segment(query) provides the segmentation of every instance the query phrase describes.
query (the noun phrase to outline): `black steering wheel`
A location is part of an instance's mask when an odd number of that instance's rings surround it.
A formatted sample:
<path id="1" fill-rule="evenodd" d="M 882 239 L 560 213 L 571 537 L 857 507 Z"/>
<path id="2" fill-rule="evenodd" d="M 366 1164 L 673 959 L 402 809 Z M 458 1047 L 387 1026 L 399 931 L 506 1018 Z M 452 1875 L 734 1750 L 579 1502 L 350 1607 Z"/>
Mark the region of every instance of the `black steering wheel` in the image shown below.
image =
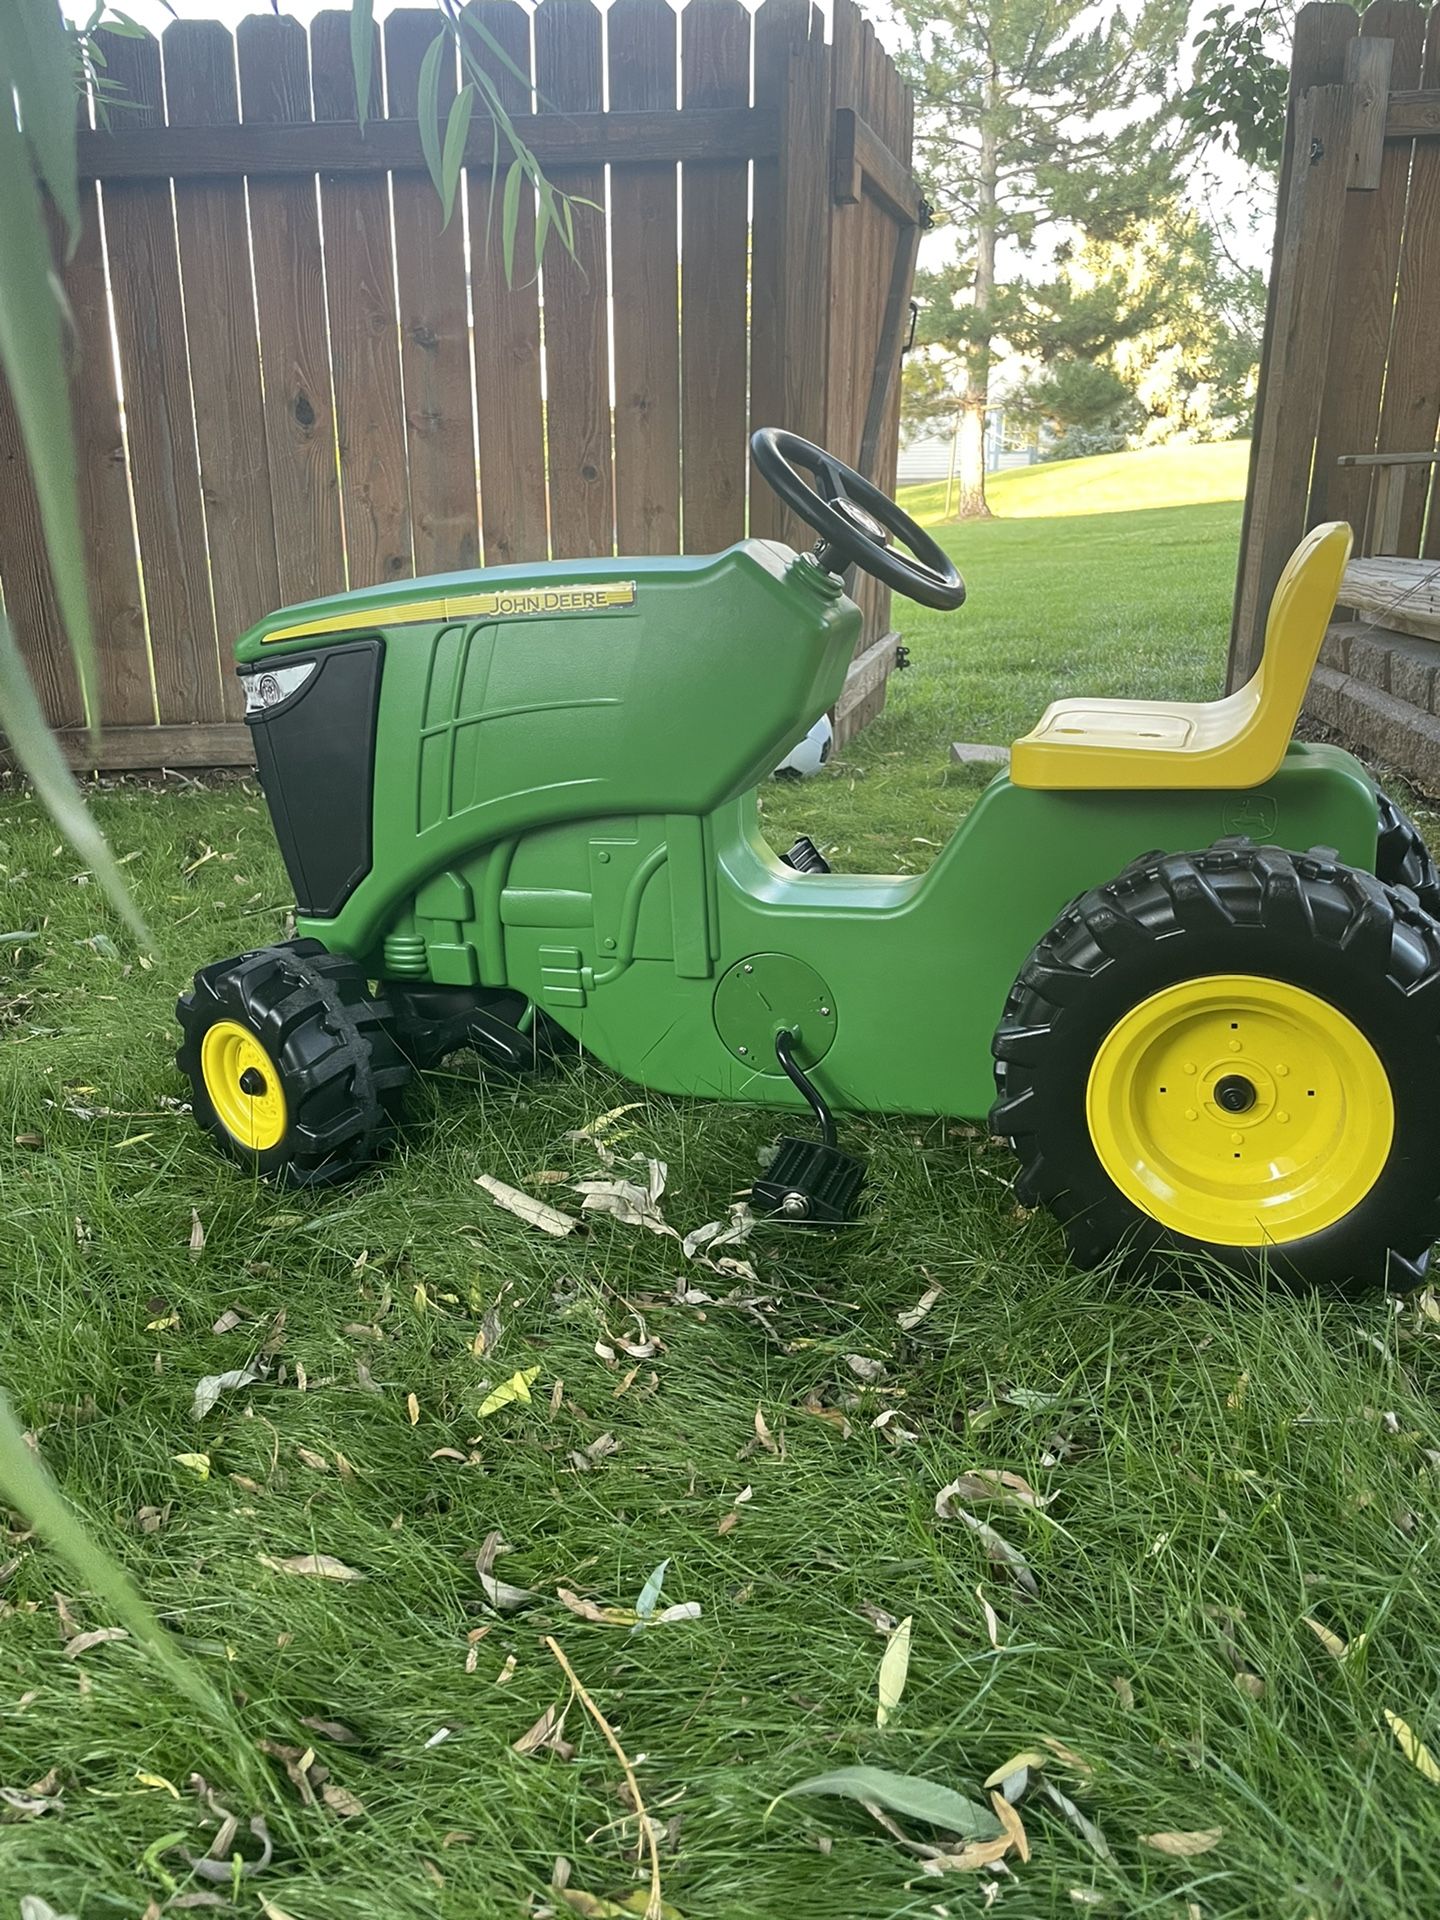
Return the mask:
<path id="1" fill-rule="evenodd" d="M 760 428 L 751 437 L 751 449 L 757 468 L 781 500 L 822 537 L 814 558 L 821 567 L 839 574 L 850 562 L 904 595 L 927 606 L 947 611 L 959 608 L 966 598 L 966 586 L 954 563 L 934 539 L 872 482 L 821 448 L 784 429 Z M 892 542 L 897 540 L 906 552 L 898 552 Z"/>

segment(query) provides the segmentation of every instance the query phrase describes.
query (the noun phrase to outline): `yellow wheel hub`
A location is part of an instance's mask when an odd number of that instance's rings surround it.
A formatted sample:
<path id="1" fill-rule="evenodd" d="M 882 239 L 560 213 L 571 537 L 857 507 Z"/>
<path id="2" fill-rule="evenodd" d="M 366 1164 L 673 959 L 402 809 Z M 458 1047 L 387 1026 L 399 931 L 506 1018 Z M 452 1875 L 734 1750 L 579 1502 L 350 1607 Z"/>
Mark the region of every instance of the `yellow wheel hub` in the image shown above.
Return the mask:
<path id="1" fill-rule="evenodd" d="M 248 1029 L 234 1020 L 221 1020 L 206 1030 L 201 1044 L 200 1063 L 206 1092 L 223 1127 L 241 1146 L 251 1151 L 262 1152 L 277 1146 L 284 1137 L 288 1121 L 287 1106 L 278 1071 L 266 1050 Z"/>
<path id="2" fill-rule="evenodd" d="M 1133 1204 L 1171 1230 L 1209 1244 L 1256 1247 L 1295 1241 L 1333 1225 L 1360 1203 L 1376 1182 L 1388 1158 L 1394 1131 L 1393 1101 L 1387 1074 L 1369 1041 L 1351 1021 L 1321 998 L 1286 983 L 1249 975 L 1216 975 L 1185 981 L 1160 991 L 1130 1010 L 1107 1034 L 1094 1059 L 1087 1086 L 1087 1117 L 1092 1143 L 1109 1178 Z"/>

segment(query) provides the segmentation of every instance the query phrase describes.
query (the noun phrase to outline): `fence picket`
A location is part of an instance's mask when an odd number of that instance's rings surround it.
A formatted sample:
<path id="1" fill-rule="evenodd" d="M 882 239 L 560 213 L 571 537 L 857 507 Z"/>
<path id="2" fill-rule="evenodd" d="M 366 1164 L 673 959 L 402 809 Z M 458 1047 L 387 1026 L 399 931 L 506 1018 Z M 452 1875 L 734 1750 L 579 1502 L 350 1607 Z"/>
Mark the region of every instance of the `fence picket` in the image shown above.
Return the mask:
<path id="1" fill-rule="evenodd" d="M 389 203 L 386 178 L 328 177 L 320 174 L 321 213 L 347 576 L 352 589 L 412 575 L 413 562 Z M 316 14 L 311 27 L 312 88 L 316 121 L 343 122 L 356 120 L 350 11 L 335 9 Z M 368 114 L 380 117 L 380 63 L 377 44 Z"/>
<path id="2" fill-rule="evenodd" d="M 1440 143 L 1422 139 L 1414 148 L 1377 445 L 1381 453 L 1432 450 L 1440 418 L 1440 357 L 1436 351 L 1436 288 L 1440 286 Z M 1416 466 L 1403 470 L 1397 553 L 1419 554 L 1430 468 Z M 1422 71 L 1422 87 L 1440 88 L 1440 10 L 1430 13 Z"/>
<path id="3" fill-rule="evenodd" d="M 319 220 L 314 176 L 291 179 L 252 179 L 248 186 L 257 311 L 264 381 L 263 408 L 278 571 L 278 597 L 287 605 L 343 590 L 345 578 L 333 401 L 326 322 Z M 251 124 L 274 125 L 311 120 L 309 54 L 305 31 L 294 19 L 260 14 L 242 20 L 236 34 L 243 120 Z"/>
<path id="4" fill-rule="evenodd" d="M 501 148 L 498 175 L 474 168 L 468 170 L 469 215 L 483 553 L 488 566 L 546 557 L 549 548 L 538 278 L 534 264 L 534 193 L 521 190 L 514 250 L 514 281 L 507 285 L 503 265 L 501 214 L 507 160 Z M 514 0 L 472 0 L 475 15 L 508 58 L 509 66 L 488 47 L 477 49 L 477 58 L 493 79 L 506 112 L 525 115 L 532 110 L 531 18 Z"/>
<path id="5" fill-rule="evenodd" d="M 160 722 L 221 719 L 224 706 L 207 562 L 207 551 L 171 193 L 168 182 L 114 184 L 104 194 L 105 239 L 120 365 L 136 530 L 147 612 L 157 712 Z M 129 124 L 159 124 L 163 118 L 159 42 L 106 32 L 103 36 L 108 76 L 124 90 Z"/>
<path id="6" fill-rule="evenodd" d="M 177 181 L 174 206 L 186 313 L 197 322 L 186 329 L 225 715 L 237 719 L 243 714 L 243 693 L 229 663 L 230 643 L 254 621 L 256 608 L 274 605 L 279 596 L 275 533 L 267 471 L 258 338 L 243 180 Z M 175 20 L 163 34 L 167 116 L 170 125 L 230 124 L 239 121 L 234 41 L 219 23 Z"/>
<path id="7" fill-rule="evenodd" d="M 747 170 L 744 162 L 688 163 L 682 168 L 682 347 L 683 443 L 687 477 L 686 550 L 714 552 L 740 537 L 744 530 L 746 487 L 746 324 Z M 682 13 L 682 99 L 687 107 L 744 106 L 748 100 L 751 18 L 739 0 L 706 0 Z"/>
<path id="8" fill-rule="evenodd" d="M 542 269 L 546 392 L 546 432 L 551 550 L 556 559 L 603 554 L 614 550 L 614 514 L 608 350 L 605 173 L 600 166 L 553 168 L 550 177 L 553 188 L 589 205 L 574 204 L 574 258 L 557 244 L 547 248 Z M 602 104 L 602 17 L 590 0 L 542 0 L 534 16 L 537 110 L 556 113 L 596 111 Z"/>
<path id="9" fill-rule="evenodd" d="M 676 551 L 680 544 L 680 402 L 676 168 L 673 163 L 612 165 L 610 191 L 613 297 L 612 328 L 615 369 L 615 459 L 616 537 L 620 552 Z M 676 104 L 677 18 L 667 0 L 615 0 L 606 16 L 612 110 L 669 110 Z"/>
<path id="10" fill-rule="evenodd" d="M 391 181 L 402 367 L 415 569 L 418 574 L 472 568 L 479 564 L 479 536 L 464 249 L 464 226 L 459 195 L 449 223 L 429 175 L 395 173 Z M 414 8 L 392 12 L 383 25 L 389 117 L 413 118 L 417 115 L 419 69 L 427 49 L 440 29 L 434 11 Z M 440 103 L 443 117 L 456 92 L 453 49 L 447 49 Z"/>

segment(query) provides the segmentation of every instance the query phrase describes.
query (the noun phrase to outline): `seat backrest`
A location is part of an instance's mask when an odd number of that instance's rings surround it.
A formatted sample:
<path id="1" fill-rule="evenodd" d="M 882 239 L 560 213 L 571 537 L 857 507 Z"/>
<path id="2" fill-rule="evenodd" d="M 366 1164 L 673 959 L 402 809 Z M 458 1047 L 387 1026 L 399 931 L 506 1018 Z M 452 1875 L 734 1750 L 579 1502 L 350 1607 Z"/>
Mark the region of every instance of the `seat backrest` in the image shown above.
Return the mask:
<path id="1" fill-rule="evenodd" d="M 1347 522 L 1324 522 L 1307 533 L 1287 562 L 1270 602 L 1261 661 L 1246 691 L 1253 697 L 1257 718 L 1265 714 L 1282 723 L 1287 740 L 1299 713 L 1340 588 L 1352 547 L 1352 532 Z"/>

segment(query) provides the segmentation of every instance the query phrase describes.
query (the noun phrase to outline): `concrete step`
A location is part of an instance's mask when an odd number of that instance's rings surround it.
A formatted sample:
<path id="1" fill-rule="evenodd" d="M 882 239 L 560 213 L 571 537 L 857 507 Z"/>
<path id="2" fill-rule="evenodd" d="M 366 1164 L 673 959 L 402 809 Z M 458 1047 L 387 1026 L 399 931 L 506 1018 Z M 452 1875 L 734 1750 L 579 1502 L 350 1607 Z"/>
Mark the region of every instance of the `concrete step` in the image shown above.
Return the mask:
<path id="1" fill-rule="evenodd" d="M 1320 663 L 1388 694 L 1426 713 L 1440 713 L 1440 643 L 1360 622 L 1338 622 L 1331 626 L 1322 645 Z"/>
<path id="2" fill-rule="evenodd" d="M 1316 722 L 1351 747 L 1400 772 L 1425 793 L 1440 794 L 1440 717 L 1352 672 L 1323 662 L 1314 671 L 1304 710 Z M 1369 665 L 1368 656 L 1362 654 L 1360 665 Z"/>

